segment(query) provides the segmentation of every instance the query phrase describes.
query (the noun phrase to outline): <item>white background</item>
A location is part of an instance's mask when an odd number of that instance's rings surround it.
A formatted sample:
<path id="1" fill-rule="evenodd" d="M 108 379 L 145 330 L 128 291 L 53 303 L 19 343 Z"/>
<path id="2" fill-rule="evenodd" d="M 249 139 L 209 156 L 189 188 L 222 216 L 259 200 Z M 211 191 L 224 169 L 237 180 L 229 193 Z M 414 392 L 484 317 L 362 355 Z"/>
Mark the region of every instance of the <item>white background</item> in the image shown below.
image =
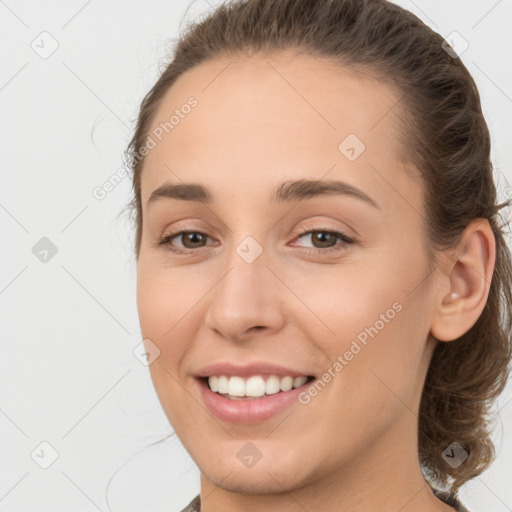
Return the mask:
<path id="1" fill-rule="evenodd" d="M 199 491 L 199 472 L 175 436 L 150 448 L 144 448 L 172 432 L 153 389 L 147 368 L 132 353 L 141 340 L 135 300 L 136 267 L 132 253 L 133 233 L 128 216 L 121 213 L 131 196 L 130 178 L 126 178 L 101 201 L 91 194 L 122 167 L 122 155 L 131 134 L 139 103 L 154 82 L 177 35 L 189 1 L 55 1 L 45 2 L 0 0 L 1 63 L 0 70 L 0 210 L 2 247 L 0 269 L 1 346 L 0 369 L 0 511 L 109 511 L 104 494 L 109 480 L 119 468 L 107 492 L 111 511 L 180 511 Z M 503 197 L 512 180 L 512 30 L 512 0 L 467 1 L 463 0 L 404 0 L 400 2 L 445 37 L 457 30 L 470 45 L 461 57 L 477 81 L 492 139 L 492 155 Z M 510 384 L 495 407 L 501 410 L 495 433 L 499 453 L 492 468 L 463 488 L 461 496 L 471 512 L 503 512 L 512 510 L 512 489 L 509 483 L 512 465 L 512 391 Z M 33 246 L 46 236 L 58 250 L 45 264 L 32 253 Z M 182 26 L 210 7 L 206 1 L 194 1 Z M 31 45 L 42 47 L 49 49 L 53 38 L 59 46 L 49 58 L 41 58 Z M 47 470 L 34 461 L 49 461 L 53 448 L 59 456 Z"/>

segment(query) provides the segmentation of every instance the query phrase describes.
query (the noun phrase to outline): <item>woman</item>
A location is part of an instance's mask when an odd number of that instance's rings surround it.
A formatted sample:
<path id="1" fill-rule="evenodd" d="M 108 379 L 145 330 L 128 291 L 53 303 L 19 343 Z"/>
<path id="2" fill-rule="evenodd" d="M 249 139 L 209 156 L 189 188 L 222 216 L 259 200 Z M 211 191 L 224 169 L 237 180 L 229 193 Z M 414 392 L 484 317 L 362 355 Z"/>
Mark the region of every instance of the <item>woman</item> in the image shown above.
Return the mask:
<path id="1" fill-rule="evenodd" d="M 202 473 L 200 492 L 184 511 L 426 511 L 466 510 L 457 497 L 459 487 L 489 466 L 495 454 L 485 414 L 506 384 L 511 356 L 511 259 L 499 220 L 490 157 L 490 139 L 475 83 L 452 47 L 411 13 L 385 0 L 248 0 L 219 6 L 182 36 L 172 60 L 143 102 L 128 153 L 133 171 L 133 208 L 136 216 L 137 300 L 141 329 L 149 354 L 158 353 L 150 365 L 151 378 L 168 420 Z"/>

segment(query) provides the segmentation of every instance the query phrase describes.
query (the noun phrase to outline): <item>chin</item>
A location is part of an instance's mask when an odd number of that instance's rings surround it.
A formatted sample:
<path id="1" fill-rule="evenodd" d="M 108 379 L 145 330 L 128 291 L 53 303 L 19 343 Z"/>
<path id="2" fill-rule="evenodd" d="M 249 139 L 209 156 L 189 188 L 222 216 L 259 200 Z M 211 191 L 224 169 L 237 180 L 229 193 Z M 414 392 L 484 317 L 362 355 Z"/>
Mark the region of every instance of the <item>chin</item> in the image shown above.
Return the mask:
<path id="1" fill-rule="evenodd" d="M 262 468 L 256 472 L 256 468 L 245 470 L 239 470 L 232 468 L 231 473 L 227 472 L 223 473 L 218 471 L 203 473 L 205 477 L 211 481 L 217 486 L 229 492 L 251 495 L 281 494 L 285 490 L 289 491 L 301 487 L 300 482 L 291 481 L 291 468 L 286 477 L 282 474 L 287 472 L 280 471 L 280 476 L 276 477 L 273 471 Z"/>

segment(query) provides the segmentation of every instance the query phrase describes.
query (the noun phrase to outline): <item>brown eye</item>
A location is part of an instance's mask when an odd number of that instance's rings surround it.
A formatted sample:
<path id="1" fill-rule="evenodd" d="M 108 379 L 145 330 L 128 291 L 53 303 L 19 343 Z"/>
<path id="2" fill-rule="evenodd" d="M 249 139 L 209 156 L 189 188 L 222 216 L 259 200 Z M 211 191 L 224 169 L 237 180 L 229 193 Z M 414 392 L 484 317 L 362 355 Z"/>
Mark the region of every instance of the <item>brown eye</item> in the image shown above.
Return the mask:
<path id="1" fill-rule="evenodd" d="M 339 236 L 331 232 L 319 231 L 311 231 L 311 240 L 316 248 L 328 248 L 336 245 Z"/>
<path id="2" fill-rule="evenodd" d="M 201 233 L 197 232 L 183 232 L 175 238 L 181 237 L 183 243 L 183 247 L 190 249 L 198 248 L 203 246 L 202 243 L 207 241 L 207 236 Z"/>
<path id="3" fill-rule="evenodd" d="M 315 230 L 310 230 L 304 231 L 300 234 L 299 239 L 308 236 L 310 238 L 313 248 L 303 247 L 306 252 L 312 252 L 321 253 L 344 248 L 349 244 L 354 243 L 354 240 L 349 237 L 342 232 L 330 229 L 319 229 Z M 342 240 L 340 244 L 337 243 L 338 240 Z M 339 247 L 335 246 L 339 245 Z"/>
<path id="4" fill-rule="evenodd" d="M 205 246 L 208 238 L 210 238 L 205 234 L 198 231 L 185 231 L 183 230 L 170 233 L 159 240 L 157 245 L 164 246 L 171 251 L 177 253 L 187 253 L 187 251 L 194 252 L 194 249 L 199 249 Z"/>

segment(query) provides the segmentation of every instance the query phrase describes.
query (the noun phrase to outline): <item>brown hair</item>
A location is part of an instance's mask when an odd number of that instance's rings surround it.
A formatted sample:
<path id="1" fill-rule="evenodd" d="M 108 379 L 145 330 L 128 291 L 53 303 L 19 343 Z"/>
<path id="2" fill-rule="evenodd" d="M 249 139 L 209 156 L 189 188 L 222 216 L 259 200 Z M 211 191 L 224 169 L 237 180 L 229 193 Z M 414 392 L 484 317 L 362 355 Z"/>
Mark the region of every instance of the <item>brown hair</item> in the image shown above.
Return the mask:
<path id="1" fill-rule="evenodd" d="M 419 455 L 422 467 L 429 480 L 439 486 L 448 487 L 456 497 L 460 486 L 486 469 L 495 457 L 495 448 L 491 438 L 489 413 L 492 403 L 505 387 L 510 372 L 512 320 L 512 292 L 511 257 L 497 213 L 509 202 L 498 204 L 490 154 L 490 136 L 481 108 L 478 90 L 468 70 L 443 42 L 443 38 L 410 12 L 385 0 L 236 0 L 222 5 L 190 27 L 178 43 L 171 61 L 142 102 L 135 132 L 126 153 L 133 176 L 134 197 L 129 205 L 136 218 L 135 254 L 138 261 L 142 231 L 141 176 L 144 160 L 140 155 L 152 122 L 163 97 L 179 76 L 203 61 L 219 57 L 248 56 L 250 52 L 271 52 L 293 49 L 369 74 L 385 82 L 399 94 L 403 119 L 400 138 L 404 158 L 420 171 L 425 188 L 426 224 L 430 254 L 435 262 L 435 251 L 451 247 L 460 240 L 461 233 L 473 218 L 488 219 L 496 241 L 497 255 L 488 298 L 483 312 L 473 327 L 457 340 L 437 345 L 427 374 L 419 410 Z M 443 451 L 453 442 L 458 442 L 470 456 L 454 469 L 442 458 Z"/>

